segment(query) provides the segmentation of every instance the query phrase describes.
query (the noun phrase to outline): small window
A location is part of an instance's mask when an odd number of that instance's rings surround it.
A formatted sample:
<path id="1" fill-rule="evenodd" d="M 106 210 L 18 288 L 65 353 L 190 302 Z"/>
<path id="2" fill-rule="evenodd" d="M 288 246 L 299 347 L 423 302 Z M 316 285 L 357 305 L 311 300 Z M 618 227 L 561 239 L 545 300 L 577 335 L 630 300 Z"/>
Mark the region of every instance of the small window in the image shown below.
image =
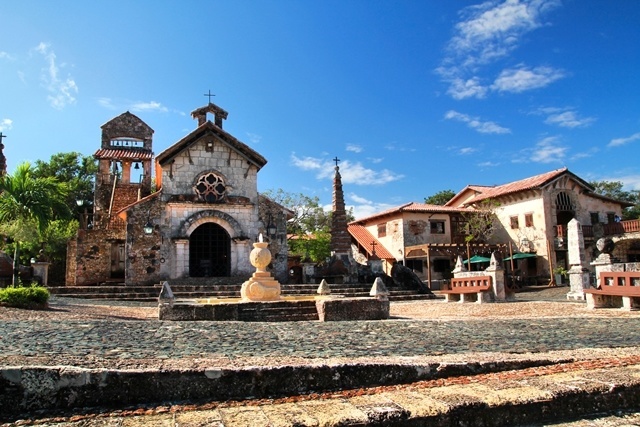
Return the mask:
<path id="1" fill-rule="evenodd" d="M 527 213 L 529 214 L 525 214 L 525 226 L 528 227 L 532 227 L 534 226 L 533 219 L 533 214 L 531 213 Z"/>
<path id="2" fill-rule="evenodd" d="M 386 223 L 381 223 L 383 224 L 378 224 L 377 228 L 378 230 L 378 237 L 385 237 L 386 235 Z"/>
<path id="3" fill-rule="evenodd" d="M 405 265 L 412 270 L 415 271 L 422 273 L 423 271 L 423 264 L 422 260 L 416 259 L 407 259 Z"/>
<path id="4" fill-rule="evenodd" d="M 430 228 L 431 234 L 444 234 L 445 232 L 444 221 L 430 221 Z"/>
<path id="5" fill-rule="evenodd" d="M 610 212 L 608 213 L 607 214 L 607 223 L 611 224 L 612 223 L 616 222 L 616 217 L 615 213 L 611 212 Z"/>
<path id="6" fill-rule="evenodd" d="M 449 260 L 447 259 L 434 259 L 432 263 L 434 273 L 435 272 L 440 273 L 447 272 L 451 272 L 451 265 Z"/>
<path id="7" fill-rule="evenodd" d="M 596 212 L 592 212 L 590 213 L 591 225 L 594 225 L 600 223 L 599 214 Z"/>
<path id="8" fill-rule="evenodd" d="M 519 229 L 519 220 L 518 216 L 511 216 L 510 219 L 510 225 L 511 229 Z"/>

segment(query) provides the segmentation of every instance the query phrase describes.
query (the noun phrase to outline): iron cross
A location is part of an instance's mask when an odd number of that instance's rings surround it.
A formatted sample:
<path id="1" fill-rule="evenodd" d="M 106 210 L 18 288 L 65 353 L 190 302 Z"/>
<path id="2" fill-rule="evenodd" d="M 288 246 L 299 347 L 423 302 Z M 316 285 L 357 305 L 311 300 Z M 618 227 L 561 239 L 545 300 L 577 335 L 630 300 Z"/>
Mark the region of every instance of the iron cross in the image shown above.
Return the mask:
<path id="1" fill-rule="evenodd" d="M 370 244 L 372 247 L 372 253 L 375 254 L 375 248 L 377 245 L 377 243 L 375 242 L 371 242 L 371 244 Z"/>
<path id="2" fill-rule="evenodd" d="M 338 162 L 339 164 L 340 158 L 339 160 L 337 156 L 332 160 L 336 163 L 336 167 L 338 167 Z"/>
<path id="3" fill-rule="evenodd" d="M 2 144 L 3 137 L 4 138 L 8 137 L 5 135 L 2 134 L 4 133 L 0 132 L 0 144 Z"/>
<path id="4" fill-rule="evenodd" d="M 210 90 L 209 89 L 208 94 L 204 94 L 205 97 L 206 95 L 209 99 L 209 103 L 211 103 L 211 97 L 215 96 L 215 94 L 211 94 Z"/>

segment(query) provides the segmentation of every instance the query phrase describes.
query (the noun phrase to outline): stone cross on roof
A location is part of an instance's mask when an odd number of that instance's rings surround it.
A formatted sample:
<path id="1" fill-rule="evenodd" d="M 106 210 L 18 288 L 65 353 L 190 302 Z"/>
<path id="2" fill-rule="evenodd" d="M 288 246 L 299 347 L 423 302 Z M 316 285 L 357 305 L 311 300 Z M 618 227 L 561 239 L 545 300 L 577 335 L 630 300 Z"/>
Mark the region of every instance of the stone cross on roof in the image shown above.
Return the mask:
<path id="1" fill-rule="evenodd" d="M 227 120 L 228 112 L 221 108 L 211 102 L 211 97 L 216 96 L 209 90 L 207 94 L 203 94 L 209 98 L 208 106 L 203 107 L 195 110 L 190 113 L 193 118 L 198 120 L 198 127 L 207 122 L 207 113 L 210 113 L 214 115 L 214 124 L 220 128 L 222 128 L 223 120 Z"/>
<path id="2" fill-rule="evenodd" d="M 6 158 L 3 153 L 4 145 L 2 142 L 3 139 L 8 137 L 1 132 L 0 133 L 0 176 L 5 175 L 6 173 Z"/>

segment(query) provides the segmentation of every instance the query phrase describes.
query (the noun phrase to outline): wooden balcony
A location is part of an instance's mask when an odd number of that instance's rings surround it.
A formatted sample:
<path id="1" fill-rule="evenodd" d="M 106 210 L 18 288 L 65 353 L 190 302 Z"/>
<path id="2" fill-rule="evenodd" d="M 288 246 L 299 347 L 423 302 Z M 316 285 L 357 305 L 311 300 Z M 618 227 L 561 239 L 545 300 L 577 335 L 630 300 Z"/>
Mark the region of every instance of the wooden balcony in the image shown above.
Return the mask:
<path id="1" fill-rule="evenodd" d="M 640 220 L 636 219 L 634 220 L 629 220 L 611 223 L 607 224 L 603 224 L 603 235 L 608 236 L 617 235 L 634 232 L 640 232 Z M 554 227 L 555 238 L 566 238 L 566 226 L 558 225 Z M 582 226 L 583 234 L 585 238 L 594 238 L 593 226 L 589 225 Z"/>

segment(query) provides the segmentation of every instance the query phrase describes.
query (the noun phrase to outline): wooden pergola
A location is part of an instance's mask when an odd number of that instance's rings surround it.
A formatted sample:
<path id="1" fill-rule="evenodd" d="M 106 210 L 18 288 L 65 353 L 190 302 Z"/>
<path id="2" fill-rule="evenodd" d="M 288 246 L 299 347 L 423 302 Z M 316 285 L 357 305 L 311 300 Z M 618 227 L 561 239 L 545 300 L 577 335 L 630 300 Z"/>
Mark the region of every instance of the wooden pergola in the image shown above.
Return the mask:
<path id="1" fill-rule="evenodd" d="M 415 245 L 405 247 L 405 258 L 410 259 L 415 259 L 426 258 L 427 262 L 427 277 L 428 285 L 431 289 L 431 255 L 449 256 L 452 257 L 466 255 L 468 266 L 470 270 L 470 262 L 471 254 L 502 252 L 508 252 L 511 257 L 513 253 L 512 245 L 503 243 L 495 244 L 473 243 L 431 243 L 427 244 Z M 511 267 L 513 271 L 513 259 Z"/>

